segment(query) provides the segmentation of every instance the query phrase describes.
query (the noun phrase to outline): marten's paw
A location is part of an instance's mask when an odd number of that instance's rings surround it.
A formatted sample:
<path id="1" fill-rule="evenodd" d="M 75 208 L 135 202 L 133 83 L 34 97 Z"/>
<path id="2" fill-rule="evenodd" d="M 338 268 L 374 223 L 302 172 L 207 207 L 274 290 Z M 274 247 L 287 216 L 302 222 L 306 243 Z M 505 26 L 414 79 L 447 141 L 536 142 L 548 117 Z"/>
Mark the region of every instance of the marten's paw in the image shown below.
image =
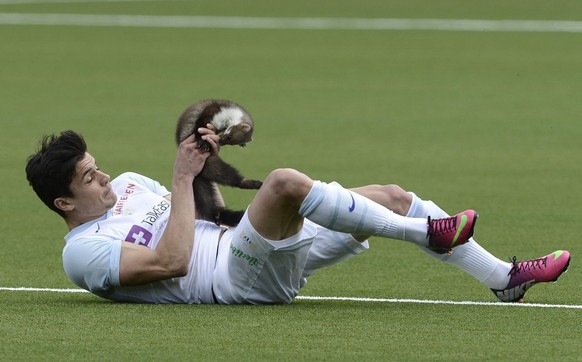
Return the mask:
<path id="1" fill-rule="evenodd" d="M 197 147 L 202 149 L 202 150 L 206 152 L 210 151 L 210 145 L 207 141 L 203 140 L 198 140 L 197 143 Z"/>

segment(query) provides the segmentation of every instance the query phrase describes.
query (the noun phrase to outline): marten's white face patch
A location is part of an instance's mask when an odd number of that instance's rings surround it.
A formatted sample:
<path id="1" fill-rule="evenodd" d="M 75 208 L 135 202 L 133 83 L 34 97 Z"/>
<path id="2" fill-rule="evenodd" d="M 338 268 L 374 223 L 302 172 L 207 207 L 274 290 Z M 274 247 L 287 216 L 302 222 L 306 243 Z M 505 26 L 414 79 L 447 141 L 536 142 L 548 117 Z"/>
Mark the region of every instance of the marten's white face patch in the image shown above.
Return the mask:
<path id="1" fill-rule="evenodd" d="M 224 130 L 224 133 L 228 134 L 231 128 L 241 123 L 243 119 L 244 115 L 240 108 L 236 107 L 230 107 L 226 108 L 221 108 L 220 112 L 215 114 L 211 123 L 214 125 L 217 130 Z"/>

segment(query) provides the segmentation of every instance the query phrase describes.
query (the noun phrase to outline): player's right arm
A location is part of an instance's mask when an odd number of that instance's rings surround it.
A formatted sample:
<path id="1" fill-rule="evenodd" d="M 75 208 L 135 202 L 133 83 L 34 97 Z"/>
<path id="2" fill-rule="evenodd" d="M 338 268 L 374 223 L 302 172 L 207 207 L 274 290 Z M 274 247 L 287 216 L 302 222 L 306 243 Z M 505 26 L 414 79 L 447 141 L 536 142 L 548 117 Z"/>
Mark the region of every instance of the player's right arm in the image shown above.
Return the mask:
<path id="1" fill-rule="evenodd" d="M 189 264 L 195 239 L 194 231 L 195 209 L 192 184 L 194 177 L 200 173 L 208 156 L 218 152 L 218 136 L 209 134 L 204 137 L 211 145 L 211 152 L 205 152 L 200 148 L 198 148 L 193 136 L 186 139 L 179 146 L 174 166 L 172 186 L 172 204 L 168 223 L 156 249 L 151 249 L 130 243 L 122 243 L 119 280 L 122 286 L 140 285 L 170 278 L 185 276 L 188 272 Z"/>

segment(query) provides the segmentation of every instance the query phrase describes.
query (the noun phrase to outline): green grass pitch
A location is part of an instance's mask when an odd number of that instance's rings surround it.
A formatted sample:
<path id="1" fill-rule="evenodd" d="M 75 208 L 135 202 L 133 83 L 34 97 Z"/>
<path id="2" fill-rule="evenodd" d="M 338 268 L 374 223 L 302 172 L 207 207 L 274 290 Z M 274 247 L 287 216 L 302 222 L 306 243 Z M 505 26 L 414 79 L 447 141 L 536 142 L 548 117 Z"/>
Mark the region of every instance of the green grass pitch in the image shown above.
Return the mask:
<path id="1" fill-rule="evenodd" d="M 113 176 L 125 171 L 137 171 L 170 185 L 175 149 L 172 130 L 179 113 L 192 102 L 204 98 L 230 98 L 244 105 L 256 120 L 255 140 L 245 149 L 223 147 L 222 156 L 249 177 L 262 178 L 275 167 L 295 167 L 317 179 L 339 182 L 349 187 L 373 183 L 396 183 L 453 213 L 471 207 L 481 213 L 474 237 L 497 257 L 526 259 L 568 248 L 573 256 L 570 271 L 556 284 L 537 285 L 527 293 L 527 303 L 582 306 L 579 223 L 582 213 L 581 88 L 582 32 L 492 32 L 413 30 L 354 30 L 244 29 L 0 25 L 0 168 L 3 191 L 0 195 L 0 288 L 75 288 L 63 273 L 60 259 L 66 227 L 62 221 L 40 203 L 25 181 L 24 164 L 42 135 L 70 128 L 83 133 L 101 168 Z M 582 309 L 312 300 L 301 299 L 287 306 L 171 306 L 114 304 L 85 293 L 19 292 L 0 289 L 0 360 L 235 360 L 380 360 L 524 360 L 581 361 Z M 582 20 L 582 5 L 577 1 L 438 1 L 293 1 L 276 5 L 266 0 L 237 1 L 38 1 L 0 1 L 0 14 L 25 13 L 289 17 L 530 20 Z M 455 268 L 434 261 L 407 243 L 373 238 L 369 252 L 312 276 L 302 296 L 495 302 L 492 292 Z M 254 193 L 224 188 L 225 199 L 233 207 L 245 207 Z"/>

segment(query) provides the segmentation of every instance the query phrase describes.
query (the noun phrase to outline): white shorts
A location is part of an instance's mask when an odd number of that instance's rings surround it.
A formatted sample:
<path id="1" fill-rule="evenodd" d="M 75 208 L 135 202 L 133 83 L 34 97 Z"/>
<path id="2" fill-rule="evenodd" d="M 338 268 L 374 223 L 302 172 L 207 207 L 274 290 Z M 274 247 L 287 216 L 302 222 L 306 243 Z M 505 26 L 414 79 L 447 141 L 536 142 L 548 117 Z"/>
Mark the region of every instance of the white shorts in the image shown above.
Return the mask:
<path id="1" fill-rule="evenodd" d="M 332 231 L 322 227 L 306 219 L 303 227 L 299 233 L 287 239 L 275 241 L 265 239 L 253 228 L 246 213 L 236 228 L 227 230 L 221 239 L 213 279 L 213 291 L 217 302 L 223 304 L 258 304 L 291 303 L 306 283 L 306 278 L 319 269 L 347 259 L 368 249 L 368 242 L 359 243 L 349 234 Z"/>

